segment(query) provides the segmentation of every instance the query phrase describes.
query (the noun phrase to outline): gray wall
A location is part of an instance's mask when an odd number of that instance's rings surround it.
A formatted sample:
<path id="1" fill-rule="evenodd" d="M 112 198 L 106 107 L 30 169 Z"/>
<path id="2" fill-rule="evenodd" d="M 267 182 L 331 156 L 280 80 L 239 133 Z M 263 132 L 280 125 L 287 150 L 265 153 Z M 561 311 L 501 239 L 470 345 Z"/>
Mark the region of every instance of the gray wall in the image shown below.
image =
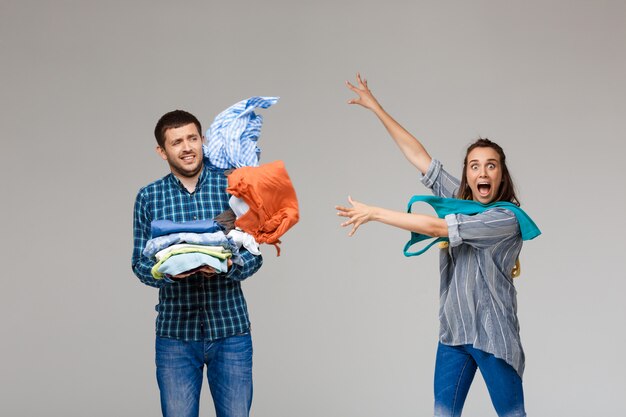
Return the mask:
<path id="1" fill-rule="evenodd" d="M 347 195 L 368 203 L 403 210 L 410 196 L 427 192 L 373 115 L 344 103 L 353 96 L 342 84 L 360 70 L 383 105 L 453 172 L 459 175 L 464 148 L 479 135 L 491 137 L 505 148 L 524 208 L 544 231 L 541 237 L 524 245 L 521 276 L 517 281 L 522 340 L 527 354 L 525 392 L 530 416 L 618 415 L 623 412 L 626 366 L 623 357 L 626 283 L 623 262 L 625 197 L 622 172 L 626 113 L 626 3 L 619 1 L 389 1 L 329 2 L 258 1 L 254 2 L 66 1 L 0 0 L 0 124 L 3 128 L 1 157 L 2 287 L 0 294 L 0 414 L 4 416 L 141 416 L 159 414 L 153 355 L 156 290 L 142 285 L 130 271 L 132 207 L 138 188 L 167 173 L 167 165 L 154 153 L 153 127 L 160 114 L 178 107 L 196 113 L 207 128 L 215 114 L 236 101 L 254 95 L 279 95 L 282 100 L 266 112 L 261 144 L 263 161 L 284 160 L 298 192 L 302 221 L 284 237 L 281 257 L 265 246 L 263 269 L 244 284 L 253 323 L 255 388 L 253 416 L 426 416 L 432 413 L 432 378 L 437 337 L 438 270 L 436 250 L 418 258 L 404 258 L 401 249 L 410 234 L 377 224 L 366 225 L 351 239 L 339 225 L 333 205 L 345 202 Z M 495 416 L 481 378 L 477 377 L 466 405 L 465 416 Z M 203 416 L 214 415 L 206 385 L 201 410 Z"/>

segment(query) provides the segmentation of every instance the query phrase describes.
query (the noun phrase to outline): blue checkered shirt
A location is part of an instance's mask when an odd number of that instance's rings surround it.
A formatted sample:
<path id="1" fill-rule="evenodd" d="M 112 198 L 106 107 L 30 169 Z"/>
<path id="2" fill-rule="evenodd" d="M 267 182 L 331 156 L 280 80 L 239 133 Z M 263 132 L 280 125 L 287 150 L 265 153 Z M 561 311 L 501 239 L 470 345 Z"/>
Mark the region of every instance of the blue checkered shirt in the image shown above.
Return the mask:
<path id="1" fill-rule="evenodd" d="M 213 340 L 246 332 L 250 326 L 245 298 L 242 292 L 240 282 L 255 273 L 262 264 L 262 256 L 254 256 L 242 247 L 243 266 L 232 265 L 228 273 L 220 274 L 208 279 L 198 274 L 176 281 L 166 279 L 156 280 L 152 277 L 151 270 L 156 261 L 152 258 L 145 257 L 142 253 L 150 237 L 150 225 L 152 220 L 164 219 L 178 222 L 211 219 L 229 207 L 228 202 L 229 196 L 225 191 L 228 182 L 224 172 L 205 164 L 194 192 L 190 194 L 175 176 L 170 174 L 140 189 L 137 196 L 134 208 L 134 246 L 132 258 L 132 267 L 135 274 L 144 284 L 159 288 L 159 302 L 156 306 L 157 315 L 156 324 L 156 332 L 158 336 L 186 340 Z"/>
<path id="2" fill-rule="evenodd" d="M 263 117 L 254 112 L 254 108 L 268 108 L 278 101 L 279 97 L 260 97 L 256 96 L 236 103 L 220 113 L 215 119 L 206 133 L 207 142 L 203 147 L 204 155 L 214 167 L 225 169 L 247 166 L 259 166 L 260 150 L 257 145 L 263 122 Z"/>

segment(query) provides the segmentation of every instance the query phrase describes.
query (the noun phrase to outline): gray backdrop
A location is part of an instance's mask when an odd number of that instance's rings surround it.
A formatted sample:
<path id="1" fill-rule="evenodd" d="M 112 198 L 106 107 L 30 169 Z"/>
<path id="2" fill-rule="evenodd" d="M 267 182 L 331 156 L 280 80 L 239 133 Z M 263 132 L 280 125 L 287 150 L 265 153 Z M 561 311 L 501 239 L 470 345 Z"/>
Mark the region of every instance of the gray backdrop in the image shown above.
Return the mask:
<path id="1" fill-rule="evenodd" d="M 350 239 L 332 208 L 350 195 L 367 203 L 403 210 L 410 196 L 427 192 L 373 114 L 345 103 L 352 95 L 342 84 L 360 70 L 383 105 L 457 176 L 465 148 L 477 135 L 488 136 L 505 147 L 523 206 L 543 230 L 543 236 L 524 245 L 521 276 L 517 281 L 522 340 L 527 354 L 525 392 L 530 416 L 620 415 L 626 386 L 623 356 L 626 283 L 623 262 L 626 206 L 622 172 L 626 113 L 626 3 L 619 1 L 408 1 L 302 2 L 265 0 L 256 2 L 68 1 L 0 0 L 0 21 L 2 161 L 2 289 L 0 293 L 0 414 L 4 416 L 144 416 L 160 414 L 153 355 L 156 290 L 142 285 L 131 272 L 132 208 L 137 189 L 169 171 L 154 151 L 153 126 L 162 113 L 181 107 L 198 115 L 205 127 L 225 107 L 253 95 L 281 95 L 280 103 L 268 110 L 260 143 L 263 161 L 284 160 L 298 193 L 302 221 L 285 236 L 280 258 L 271 247 L 264 247 L 265 267 L 244 284 L 253 323 L 255 392 L 253 416 L 426 416 L 432 413 L 432 378 L 437 337 L 438 274 L 436 249 L 418 258 L 404 258 L 401 250 L 409 233 L 369 223 Z M 465 416 L 495 416 L 482 380 L 478 375 L 465 407 Z M 214 415 L 205 381 L 201 415 Z"/>

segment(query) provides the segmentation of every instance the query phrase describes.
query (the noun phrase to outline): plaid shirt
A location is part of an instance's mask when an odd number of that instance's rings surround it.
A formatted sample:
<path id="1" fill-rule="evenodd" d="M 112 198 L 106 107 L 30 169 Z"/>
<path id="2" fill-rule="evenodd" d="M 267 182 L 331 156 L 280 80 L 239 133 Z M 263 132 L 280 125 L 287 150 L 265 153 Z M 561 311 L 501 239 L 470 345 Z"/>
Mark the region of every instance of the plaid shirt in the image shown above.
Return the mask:
<path id="1" fill-rule="evenodd" d="M 240 252 L 244 262 L 244 266 L 232 265 L 228 273 L 218 275 L 209 279 L 196 275 L 175 281 L 167 279 L 155 280 L 151 274 L 151 269 L 156 260 L 142 255 L 146 243 L 150 238 L 150 225 L 152 220 L 162 219 L 180 222 L 211 219 L 229 207 L 228 203 L 229 195 L 225 192 L 227 181 L 224 171 L 209 167 L 205 162 L 194 193 L 189 193 L 174 175 L 170 174 L 140 189 L 137 196 L 134 209 L 134 248 L 132 258 L 132 267 L 135 274 L 144 284 L 159 288 L 159 302 L 157 306 L 156 332 L 158 336 L 186 340 L 213 340 L 246 332 L 250 326 L 246 302 L 242 292 L 240 282 L 255 273 L 262 264 L 262 256 L 254 256 L 242 247 Z"/>

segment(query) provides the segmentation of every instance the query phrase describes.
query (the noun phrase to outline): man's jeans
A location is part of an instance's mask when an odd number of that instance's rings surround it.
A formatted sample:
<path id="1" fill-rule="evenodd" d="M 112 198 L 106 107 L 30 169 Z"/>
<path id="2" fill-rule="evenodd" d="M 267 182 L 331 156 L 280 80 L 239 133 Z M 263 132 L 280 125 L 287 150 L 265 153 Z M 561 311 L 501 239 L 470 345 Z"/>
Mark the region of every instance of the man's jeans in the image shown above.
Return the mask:
<path id="1" fill-rule="evenodd" d="M 434 387 L 435 395 L 435 417 L 460 417 L 464 403 L 478 366 L 487 386 L 493 405 L 499 417 L 526 417 L 521 378 L 513 368 L 503 360 L 483 351 L 474 348 L 470 345 L 450 346 L 439 343 L 436 362 Z"/>
<path id="2" fill-rule="evenodd" d="M 197 417 L 199 413 L 199 402 L 203 376 L 204 365 L 206 365 L 208 382 L 213 399 L 217 417 L 248 417 L 252 400 L 252 343 L 250 333 L 225 338 L 214 341 L 186 341 L 156 336 L 156 355 L 157 379 L 160 390 L 163 417 Z"/>

